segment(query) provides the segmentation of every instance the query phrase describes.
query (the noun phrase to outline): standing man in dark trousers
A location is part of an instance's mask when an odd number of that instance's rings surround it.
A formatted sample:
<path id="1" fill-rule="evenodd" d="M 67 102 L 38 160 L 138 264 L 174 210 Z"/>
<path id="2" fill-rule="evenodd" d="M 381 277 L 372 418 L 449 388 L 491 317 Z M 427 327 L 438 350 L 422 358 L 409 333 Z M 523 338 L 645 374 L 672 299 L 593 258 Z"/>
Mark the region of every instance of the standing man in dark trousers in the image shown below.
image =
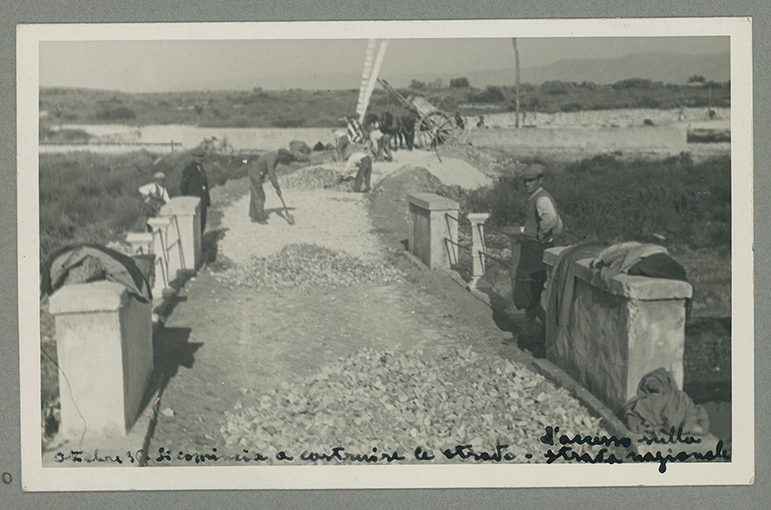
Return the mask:
<path id="1" fill-rule="evenodd" d="M 200 206 L 201 232 L 203 233 L 206 225 L 207 209 L 211 204 L 207 177 L 202 163 L 205 154 L 204 150 L 199 148 L 192 151 L 193 160 L 188 165 L 184 167 L 180 184 L 180 191 L 182 195 L 199 197 L 201 199 Z"/>
<path id="2" fill-rule="evenodd" d="M 267 224 L 268 214 L 264 212 L 264 207 L 266 198 L 263 186 L 266 177 L 268 178 L 275 189 L 277 195 L 281 197 L 282 195 L 275 172 L 276 167 L 280 164 L 289 164 L 294 159 L 291 152 L 284 149 L 279 149 L 278 152 L 271 152 L 261 155 L 256 163 L 252 165 L 248 172 L 250 183 L 250 192 L 251 190 L 249 215 L 252 222 L 263 224 Z"/>
<path id="3" fill-rule="evenodd" d="M 543 189 L 544 165 L 532 164 L 525 169 L 521 177 L 526 190 L 529 195 L 519 261 L 516 271 L 513 293 L 514 303 L 518 309 L 525 309 L 526 321 L 522 336 L 535 336 L 535 321 L 537 317 L 545 326 L 546 322 L 546 314 L 541 302 L 541 297 L 546 281 L 546 266 L 543 260 L 544 250 L 554 246 L 554 238 L 563 231 L 563 223 L 558 213 L 556 203 L 551 195 Z"/>

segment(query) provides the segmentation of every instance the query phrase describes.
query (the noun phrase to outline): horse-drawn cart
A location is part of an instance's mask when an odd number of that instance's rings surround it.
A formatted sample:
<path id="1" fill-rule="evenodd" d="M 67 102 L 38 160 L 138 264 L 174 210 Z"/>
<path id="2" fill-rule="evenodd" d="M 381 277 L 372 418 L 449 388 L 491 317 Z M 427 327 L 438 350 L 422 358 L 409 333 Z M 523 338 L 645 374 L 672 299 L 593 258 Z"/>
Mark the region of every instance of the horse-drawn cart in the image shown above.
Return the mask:
<path id="1" fill-rule="evenodd" d="M 455 117 L 438 109 L 421 96 L 411 96 L 409 100 L 403 96 L 384 79 L 377 78 L 378 82 L 416 119 L 415 126 L 415 137 L 418 145 L 427 148 L 458 141 L 465 128 L 462 121 L 458 122 Z"/>

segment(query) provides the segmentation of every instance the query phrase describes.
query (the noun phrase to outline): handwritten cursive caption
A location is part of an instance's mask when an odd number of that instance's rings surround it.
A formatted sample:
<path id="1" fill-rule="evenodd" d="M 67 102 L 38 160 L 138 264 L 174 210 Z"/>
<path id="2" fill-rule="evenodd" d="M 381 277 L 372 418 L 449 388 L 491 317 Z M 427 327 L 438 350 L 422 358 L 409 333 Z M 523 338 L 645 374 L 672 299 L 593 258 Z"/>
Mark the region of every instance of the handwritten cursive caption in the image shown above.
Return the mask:
<path id="1" fill-rule="evenodd" d="M 547 465 L 562 460 L 566 462 L 620 464 L 627 462 L 640 463 L 659 463 L 659 473 L 666 473 L 667 463 L 691 460 L 703 461 L 730 460 L 728 452 L 724 449 L 722 441 L 718 441 L 713 451 L 673 452 L 671 447 L 663 455 L 661 451 L 642 454 L 632 451 L 625 452 L 633 446 L 633 440 L 627 437 L 587 436 L 575 435 L 571 437 L 564 435 L 557 436 L 560 427 L 546 426 L 539 442 L 550 447 L 543 455 Z M 179 451 L 176 455 L 169 449 L 161 447 L 156 455 L 140 450 L 128 452 L 123 456 L 100 456 L 97 450 L 93 454 L 72 450 L 67 454 L 58 451 L 53 459 L 58 463 L 71 462 L 77 464 L 105 463 L 132 464 L 144 461 L 159 463 L 178 461 L 189 462 L 197 464 L 221 462 L 259 463 L 268 461 L 272 458 L 260 452 L 252 452 L 246 449 L 235 455 L 221 455 L 216 447 L 205 453 Z M 369 464 L 402 462 L 406 461 L 431 462 L 437 460 L 437 455 L 421 446 L 412 451 L 411 459 L 397 451 L 379 451 L 376 447 L 365 453 L 351 453 L 339 445 L 328 452 L 304 451 L 298 455 L 281 450 L 272 457 L 277 461 L 326 462 L 349 462 Z M 477 462 L 515 462 L 519 460 L 515 454 L 506 451 L 510 445 L 498 444 L 493 452 L 474 450 L 473 445 L 460 445 L 440 451 L 439 459 L 456 459 Z M 672 428 L 668 436 L 651 438 L 644 436 L 636 441 L 649 446 L 655 444 L 664 446 L 701 444 L 702 439 L 682 435 L 682 429 L 676 430 Z M 595 455 L 574 452 L 573 445 L 585 445 L 600 448 Z M 523 456 L 529 460 L 534 456 L 529 453 Z"/>

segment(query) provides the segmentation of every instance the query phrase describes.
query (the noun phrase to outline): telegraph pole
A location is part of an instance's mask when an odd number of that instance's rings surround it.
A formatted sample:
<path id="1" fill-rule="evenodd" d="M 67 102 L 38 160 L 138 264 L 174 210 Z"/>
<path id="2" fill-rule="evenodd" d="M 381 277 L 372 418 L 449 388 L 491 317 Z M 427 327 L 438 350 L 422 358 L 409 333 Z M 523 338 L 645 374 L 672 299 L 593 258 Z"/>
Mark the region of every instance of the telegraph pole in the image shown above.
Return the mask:
<path id="1" fill-rule="evenodd" d="M 516 109 L 516 114 L 515 127 L 518 128 L 520 127 L 520 71 L 519 54 L 517 46 L 517 39 L 513 37 L 513 44 L 515 55 L 515 64 L 516 86 L 516 97 L 515 101 Z"/>

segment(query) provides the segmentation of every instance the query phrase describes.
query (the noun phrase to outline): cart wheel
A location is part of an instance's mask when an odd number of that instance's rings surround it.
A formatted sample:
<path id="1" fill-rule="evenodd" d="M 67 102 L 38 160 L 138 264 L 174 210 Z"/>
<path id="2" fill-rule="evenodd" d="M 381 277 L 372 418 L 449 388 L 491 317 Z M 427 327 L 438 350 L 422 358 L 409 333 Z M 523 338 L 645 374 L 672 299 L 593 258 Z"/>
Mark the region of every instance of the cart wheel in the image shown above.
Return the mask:
<path id="1" fill-rule="evenodd" d="M 428 113 L 421 118 L 417 127 L 416 135 L 421 146 L 428 148 L 452 142 L 457 139 L 458 134 L 457 131 L 459 129 L 455 124 L 452 118 L 443 112 L 437 110 Z"/>

